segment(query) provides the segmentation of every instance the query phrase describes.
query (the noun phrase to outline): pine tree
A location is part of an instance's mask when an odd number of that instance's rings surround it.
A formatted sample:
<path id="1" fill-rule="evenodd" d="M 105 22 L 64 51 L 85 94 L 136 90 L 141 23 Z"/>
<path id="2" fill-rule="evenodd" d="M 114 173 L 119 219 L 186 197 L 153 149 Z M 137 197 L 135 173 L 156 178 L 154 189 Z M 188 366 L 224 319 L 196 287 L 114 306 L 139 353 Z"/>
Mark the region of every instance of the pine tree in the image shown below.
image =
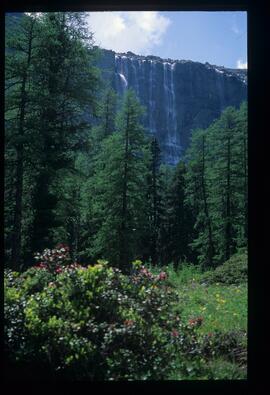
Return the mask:
<path id="1" fill-rule="evenodd" d="M 53 244 L 52 229 L 59 225 L 55 220 L 54 211 L 58 202 L 53 189 L 54 178 L 58 171 L 64 168 L 73 167 L 74 159 L 74 151 L 82 146 L 87 137 L 86 133 L 89 126 L 84 119 L 84 112 L 93 110 L 95 103 L 95 92 L 97 85 L 97 73 L 91 64 L 93 60 L 92 37 L 87 34 L 82 15 L 78 13 L 46 13 L 41 17 L 42 33 L 40 37 L 40 44 L 39 57 L 36 65 L 35 83 L 37 88 L 35 100 L 38 110 L 40 120 L 36 126 L 40 137 L 40 143 L 37 149 L 38 155 L 39 173 L 36 179 L 35 194 L 33 202 L 35 213 L 32 229 L 32 250 L 39 250 L 49 245 Z"/>
<path id="2" fill-rule="evenodd" d="M 148 183 L 147 198 L 149 202 L 149 212 L 148 216 L 149 228 L 148 236 L 149 242 L 149 256 L 153 264 L 157 264 L 159 261 L 160 239 L 161 209 L 160 173 L 161 157 L 159 144 L 156 138 L 153 138 L 150 143 L 150 154 L 148 167 L 149 167 L 148 179 Z"/>
<path id="3" fill-rule="evenodd" d="M 124 271 L 129 271 L 129 264 L 140 252 L 138 247 L 144 222 L 144 192 L 146 185 L 146 170 L 143 157 L 144 133 L 140 121 L 142 114 L 142 109 L 137 100 L 133 91 L 128 90 L 125 95 L 122 108 L 117 120 L 117 131 L 102 142 L 102 150 L 98 156 L 96 172 L 92 181 L 94 214 L 98 228 L 93 245 L 93 254 L 97 256 L 103 256 L 113 264 L 119 266 Z"/>
<path id="4" fill-rule="evenodd" d="M 211 156 L 210 160 L 212 164 L 209 168 L 209 178 L 212 184 L 211 189 L 211 202 L 214 221 L 214 230 L 215 236 L 218 246 L 217 260 L 221 262 L 227 259 L 236 251 L 237 247 L 243 246 L 246 242 L 245 233 L 246 220 L 247 219 L 245 205 L 247 201 L 246 187 L 247 177 L 246 157 L 247 153 L 246 148 L 246 126 L 242 118 L 243 123 L 239 123 L 239 117 L 241 112 L 229 107 L 222 114 L 221 118 L 211 126 L 208 131 L 211 149 Z"/>
<path id="5" fill-rule="evenodd" d="M 194 259 L 194 257 L 189 246 L 192 241 L 193 233 L 192 229 L 194 220 L 192 217 L 191 209 L 186 202 L 186 167 L 185 162 L 181 161 L 176 166 L 173 177 L 168 190 L 167 199 L 167 223 L 168 235 L 167 248 L 168 262 L 172 262 L 176 265 L 182 261 Z"/>
<path id="6" fill-rule="evenodd" d="M 204 131 L 197 131 L 193 134 L 191 146 L 187 155 L 188 162 L 187 183 L 187 199 L 193 208 L 193 212 L 196 218 L 195 230 L 198 234 L 192 244 L 199 252 L 199 262 L 210 265 L 222 263 L 226 260 L 241 247 L 245 247 L 247 240 L 247 108 L 245 102 L 238 111 L 230 106 L 223 112 L 220 118 Z"/>
<path id="7" fill-rule="evenodd" d="M 7 193 L 12 199 L 7 205 L 8 218 L 6 224 L 9 233 L 13 231 L 12 252 L 12 261 L 17 264 L 22 251 L 21 241 L 31 243 L 27 248 L 32 252 L 49 246 L 53 241 L 52 233 L 55 226 L 60 226 L 55 221 L 54 211 L 57 205 L 57 199 L 54 189 L 54 182 L 60 170 L 74 167 L 75 151 L 81 148 L 87 140 L 90 127 L 85 118 L 85 113 L 92 113 L 95 107 L 95 96 L 98 83 L 98 71 L 92 66 L 96 51 L 92 48 L 92 37 L 88 34 L 81 13 L 44 13 L 39 16 L 34 14 L 21 16 L 14 24 L 7 24 L 13 28 L 7 32 L 6 77 L 6 147 L 5 152 L 8 164 L 6 174 Z M 10 251 L 10 238 L 6 236 L 6 251 Z M 14 213 L 13 226 L 10 216 Z M 16 180 L 12 182 L 14 175 Z"/>
<path id="8" fill-rule="evenodd" d="M 198 260 L 205 266 L 213 266 L 214 264 L 215 249 L 213 235 L 213 225 L 211 215 L 209 208 L 209 184 L 207 178 L 207 158 L 208 154 L 207 145 L 206 132 L 202 130 L 198 129 L 192 135 L 191 145 L 187 152 L 186 158 L 189 159 L 187 177 L 187 198 L 186 202 L 193 207 L 193 214 L 196 218 L 195 229 L 197 233 L 197 237 L 192 243 L 193 248 L 197 249 L 199 253 Z"/>
<path id="9" fill-rule="evenodd" d="M 5 149 L 7 166 L 5 178 L 6 184 L 5 193 L 11 192 L 10 199 L 4 198 L 8 207 L 14 198 L 12 210 L 13 218 L 11 228 L 6 222 L 6 232 L 12 233 L 11 242 L 11 263 L 14 269 L 18 269 L 21 259 L 22 237 L 23 197 L 26 160 L 26 151 L 31 143 L 31 134 L 29 134 L 29 114 L 33 107 L 31 100 L 31 93 L 33 66 L 33 59 L 36 55 L 36 44 L 39 31 L 37 24 L 36 18 L 24 15 L 20 18 L 18 23 L 12 24 L 12 17 L 7 17 L 7 25 L 9 28 L 6 33 L 5 82 L 5 105 L 6 145 Z M 9 248 L 9 242 L 6 238 L 6 248 Z M 14 178 L 15 180 L 14 184 L 9 181 Z M 11 212 L 7 217 L 7 223 L 9 220 Z"/>

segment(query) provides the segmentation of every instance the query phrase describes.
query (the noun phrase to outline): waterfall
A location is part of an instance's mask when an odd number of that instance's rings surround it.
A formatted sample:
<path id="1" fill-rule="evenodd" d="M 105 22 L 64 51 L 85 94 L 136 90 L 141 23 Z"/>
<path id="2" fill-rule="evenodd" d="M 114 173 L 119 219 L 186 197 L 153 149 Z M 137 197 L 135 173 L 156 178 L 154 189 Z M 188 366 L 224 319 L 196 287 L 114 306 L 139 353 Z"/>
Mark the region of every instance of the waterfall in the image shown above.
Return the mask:
<path id="1" fill-rule="evenodd" d="M 179 142 L 177 142 L 177 126 L 176 107 L 175 92 L 174 79 L 174 75 L 175 63 L 172 64 L 164 61 L 163 66 L 163 78 L 164 100 L 166 116 L 166 130 L 167 140 L 166 145 L 168 149 L 169 153 L 169 159 L 170 163 L 175 164 L 178 162 L 180 155 L 181 147 Z"/>
<path id="2" fill-rule="evenodd" d="M 138 65 L 138 60 L 137 60 L 133 58 L 132 57 L 131 61 L 133 73 L 134 85 L 134 89 L 136 93 L 137 97 L 139 97 L 139 85 L 138 80 L 137 69 L 136 62 Z"/>
<path id="3" fill-rule="evenodd" d="M 155 78 L 155 61 L 154 63 L 151 59 L 150 61 L 149 80 L 149 129 L 151 133 L 155 134 L 156 132 L 155 123 L 156 125 L 153 115 L 154 115 L 155 107 L 155 101 L 153 95 L 153 85 L 154 87 L 153 79 L 153 75 Z"/>
<path id="4" fill-rule="evenodd" d="M 176 108 L 175 93 L 174 78 L 174 74 L 175 64 L 177 63 L 173 63 L 172 65 L 171 63 L 171 83 L 172 101 L 172 141 L 175 145 L 177 142 L 177 127 Z"/>
<path id="5" fill-rule="evenodd" d="M 119 91 L 123 93 L 128 87 L 128 71 L 127 58 L 128 57 L 115 55 L 115 71 L 118 78 L 117 79 L 117 91 Z"/>
<path id="6" fill-rule="evenodd" d="M 178 136 L 177 123 L 176 98 L 175 81 L 175 64 L 167 61 L 154 60 L 146 58 L 119 54 L 115 56 L 115 64 L 116 86 L 117 92 L 122 95 L 126 89 L 131 88 L 134 90 L 141 104 L 147 108 L 147 115 L 144 120 L 144 125 L 149 132 L 157 137 L 161 143 L 163 148 L 163 153 L 166 158 L 166 162 L 173 165 L 177 164 L 181 154 L 180 137 Z M 158 69 L 159 66 L 163 67 L 163 87 L 162 82 L 159 78 Z"/>
<path id="7" fill-rule="evenodd" d="M 247 88 L 241 73 L 232 69 L 226 69 L 218 66 L 182 60 L 163 59 L 157 56 L 147 56 L 137 55 L 131 52 L 125 53 L 118 53 L 104 50 L 106 55 L 102 66 L 116 90 L 118 95 L 122 96 L 127 89 L 132 88 L 142 106 L 147 110 L 141 120 L 142 124 L 148 134 L 156 137 L 160 144 L 163 162 L 172 165 L 176 165 L 183 153 L 189 145 L 191 130 L 200 127 L 207 127 L 226 106 L 239 104 L 246 99 L 246 92 Z"/>

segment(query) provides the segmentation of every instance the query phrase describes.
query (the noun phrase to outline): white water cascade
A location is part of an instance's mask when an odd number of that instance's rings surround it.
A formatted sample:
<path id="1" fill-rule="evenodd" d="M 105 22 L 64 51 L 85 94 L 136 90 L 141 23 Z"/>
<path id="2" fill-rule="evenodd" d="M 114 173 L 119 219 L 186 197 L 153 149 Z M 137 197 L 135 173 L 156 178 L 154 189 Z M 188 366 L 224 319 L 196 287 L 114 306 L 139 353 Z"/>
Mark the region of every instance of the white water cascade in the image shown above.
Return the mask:
<path id="1" fill-rule="evenodd" d="M 174 75 L 175 63 L 163 62 L 163 74 L 164 98 L 166 117 L 166 128 L 167 140 L 166 144 L 170 158 L 170 162 L 175 165 L 179 159 L 179 155 L 181 151 L 180 139 L 177 135 L 177 124 L 176 103 L 174 79 Z"/>
<path id="2" fill-rule="evenodd" d="M 140 102 L 146 109 L 146 114 L 144 124 L 147 130 L 159 140 L 163 147 L 163 152 L 166 158 L 166 162 L 174 165 L 178 162 L 181 152 L 180 138 L 177 125 L 177 112 L 176 99 L 175 80 L 174 76 L 176 63 L 154 59 L 144 58 L 136 56 L 126 56 L 118 53 L 115 57 L 116 89 L 118 93 L 123 94 L 127 88 L 133 88 Z M 163 69 L 163 80 L 159 77 L 162 77 L 162 67 Z"/>

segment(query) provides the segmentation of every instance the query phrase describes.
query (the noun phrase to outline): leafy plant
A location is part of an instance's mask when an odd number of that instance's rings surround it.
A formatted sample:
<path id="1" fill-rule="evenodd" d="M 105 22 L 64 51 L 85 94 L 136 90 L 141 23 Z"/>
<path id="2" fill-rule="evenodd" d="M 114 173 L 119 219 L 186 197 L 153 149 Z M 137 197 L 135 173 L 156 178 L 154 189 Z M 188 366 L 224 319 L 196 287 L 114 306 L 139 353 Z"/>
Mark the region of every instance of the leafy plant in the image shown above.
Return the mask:
<path id="1" fill-rule="evenodd" d="M 247 281 L 248 268 L 247 267 L 247 252 L 243 252 L 235 254 L 228 260 L 222 265 L 216 268 L 215 270 L 206 272 L 201 278 L 201 282 L 204 282 L 208 284 L 216 283 L 235 284 L 239 284 Z"/>
<path id="2" fill-rule="evenodd" d="M 5 346 L 11 360 L 22 364 L 31 363 L 37 366 L 47 366 L 43 375 L 52 375 L 56 378 L 102 380 L 126 380 L 163 379 L 167 377 L 174 360 L 174 355 L 189 353 L 195 343 L 194 328 L 183 324 L 173 311 L 173 307 L 177 301 L 177 293 L 169 286 L 167 272 L 161 272 L 155 275 L 142 265 L 134 264 L 134 271 L 132 275 L 124 275 L 119 269 L 111 267 L 104 261 L 92 266 L 85 267 L 70 265 L 55 267 L 55 273 L 50 266 L 32 268 L 13 279 L 10 272 L 6 272 L 5 309 Z"/>

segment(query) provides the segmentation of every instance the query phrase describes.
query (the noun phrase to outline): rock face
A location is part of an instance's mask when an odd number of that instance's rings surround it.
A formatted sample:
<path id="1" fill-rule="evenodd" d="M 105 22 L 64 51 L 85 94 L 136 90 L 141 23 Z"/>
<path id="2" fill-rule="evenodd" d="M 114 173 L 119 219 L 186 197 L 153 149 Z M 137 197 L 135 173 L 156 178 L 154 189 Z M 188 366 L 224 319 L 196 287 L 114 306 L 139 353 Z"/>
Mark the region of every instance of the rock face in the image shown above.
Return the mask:
<path id="1" fill-rule="evenodd" d="M 103 49 L 99 64 L 104 78 L 110 81 L 117 93 L 122 95 L 126 89 L 131 88 L 135 91 L 141 103 L 147 110 L 143 121 L 147 132 L 156 136 L 160 144 L 164 163 L 174 165 L 178 162 L 188 145 L 192 129 L 208 127 L 213 120 L 219 117 L 222 111 L 228 106 L 238 107 L 247 97 L 247 74 L 245 70 L 233 69 L 228 69 L 218 66 L 196 62 L 181 60 L 162 59 L 154 56 L 138 56 L 131 52 L 123 53 L 117 53 Z"/>

